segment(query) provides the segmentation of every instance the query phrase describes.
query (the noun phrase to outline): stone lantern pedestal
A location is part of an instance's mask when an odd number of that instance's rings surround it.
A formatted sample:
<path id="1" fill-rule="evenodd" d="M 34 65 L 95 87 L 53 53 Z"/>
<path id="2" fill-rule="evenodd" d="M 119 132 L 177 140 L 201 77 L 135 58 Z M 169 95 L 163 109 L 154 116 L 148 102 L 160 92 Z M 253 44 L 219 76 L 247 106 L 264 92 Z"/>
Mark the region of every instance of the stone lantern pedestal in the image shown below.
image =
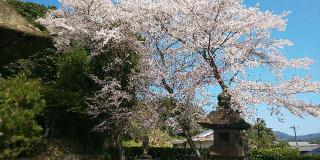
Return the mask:
<path id="1" fill-rule="evenodd" d="M 239 160 L 245 158 L 245 153 L 243 144 L 241 138 L 241 131 L 249 129 L 252 126 L 243 119 L 242 119 L 239 112 L 235 111 L 231 108 L 231 95 L 225 89 L 218 97 L 218 105 L 217 109 L 209 114 L 203 121 L 198 123 L 202 126 L 214 130 L 214 142 L 210 149 L 210 153 L 215 159 L 220 160 Z"/>

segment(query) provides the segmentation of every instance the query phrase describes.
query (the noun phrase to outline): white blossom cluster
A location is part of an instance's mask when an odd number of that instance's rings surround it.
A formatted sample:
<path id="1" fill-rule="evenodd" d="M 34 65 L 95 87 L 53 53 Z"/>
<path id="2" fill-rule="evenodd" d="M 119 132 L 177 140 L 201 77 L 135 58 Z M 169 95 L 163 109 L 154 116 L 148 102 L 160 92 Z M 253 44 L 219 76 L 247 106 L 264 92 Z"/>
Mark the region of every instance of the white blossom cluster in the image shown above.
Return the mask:
<path id="1" fill-rule="evenodd" d="M 90 107 L 89 114 L 95 117 L 95 118 L 99 116 L 106 116 L 107 118 L 98 125 L 97 125 L 95 129 L 99 131 L 103 131 L 113 129 L 112 127 L 124 125 L 124 121 L 122 120 L 126 120 L 128 116 L 129 118 L 131 114 L 131 113 L 127 108 L 123 107 L 120 106 L 122 102 L 132 99 L 131 95 L 126 92 L 121 90 L 121 86 L 119 81 L 115 80 L 106 81 L 98 79 L 97 77 L 93 76 L 92 77 L 98 84 L 102 86 L 102 89 L 96 93 L 94 97 L 90 98 L 89 101 Z"/>
<path id="2" fill-rule="evenodd" d="M 50 32 L 54 39 L 55 45 L 61 52 L 67 49 L 71 46 L 77 43 L 82 43 L 90 46 L 92 55 L 98 54 L 107 44 L 111 45 L 111 42 L 117 42 L 129 37 L 124 35 L 126 34 L 127 28 L 120 18 L 119 14 L 121 13 L 111 0 L 60 0 L 61 8 L 57 10 L 52 10 L 47 13 L 46 17 L 38 19 L 38 21 L 47 28 Z"/>

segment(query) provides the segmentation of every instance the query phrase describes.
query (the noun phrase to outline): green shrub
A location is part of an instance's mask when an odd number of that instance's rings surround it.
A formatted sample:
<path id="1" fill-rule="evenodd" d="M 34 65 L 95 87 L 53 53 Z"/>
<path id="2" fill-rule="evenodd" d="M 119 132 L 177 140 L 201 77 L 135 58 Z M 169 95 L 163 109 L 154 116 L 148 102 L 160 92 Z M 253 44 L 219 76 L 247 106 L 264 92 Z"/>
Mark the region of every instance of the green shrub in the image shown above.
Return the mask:
<path id="1" fill-rule="evenodd" d="M 297 156 L 296 160 L 320 160 L 320 155 L 302 155 L 298 157 Z"/>
<path id="2" fill-rule="evenodd" d="M 42 82 L 45 83 L 49 83 L 55 81 L 56 81 L 57 75 L 58 62 L 61 56 L 61 54 L 57 53 L 55 49 L 49 48 L 47 48 L 43 50 L 38 52 L 26 59 L 20 59 L 5 66 L 1 67 L 0 68 L 0 73 L 2 77 L 11 77 L 16 75 L 21 72 L 28 73 L 28 77 L 31 78 L 41 78 Z"/>
<path id="3" fill-rule="evenodd" d="M 82 147 L 86 154 L 89 152 L 95 152 L 102 149 L 107 136 L 104 134 L 92 131 L 97 123 L 96 120 L 89 116 L 87 112 L 88 109 L 87 98 L 92 92 L 97 87 L 89 77 L 90 63 L 90 59 L 87 51 L 84 47 L 76 46 L 75 47 L 65 52 L 59 56 L 59 60 L 55 62 L 57 67 L 55 71 L 57 76 L 55 81 L 51 84 L 47 85 L 44 92 L 44 95 L 47 105 L 45 109 L 45 117 L 44 117 L 46 125 L 49 129 L 48 137 L 58 139 L 67 139 L 71 140 L 78 145 Z"/>
<path id="4" fill-rule="evenodd" d="M 298 150 L 290 148 L 261 148 L 259 149 L 253 149 L 249 151 L 248 155 L 248 159 L 251 160 L 320 160 L 320 155 L 318 156 L 312 155 L 314 156 L 308 155 L 300 155 Z M 195 159 L 191 149 L 175 148 L 169 148 L 151 147 L 149 150 L 149 155 L 153 158 L 157 160 L 191 160 Z M 125 148 L 125 152 L 127 160 L 133 160 L 141 157 L 142 153 L 142 148 L 140 147 L 127 147 L 129 148 Z M 209 152 L 208 149 L 200 149 L 200 151 L 202 155 L 204 160 L 213 160 L 214 158 L 209 156 Z M 115 149 L 109 149 L 107 153 L 111 155 L 111 157 L 115 155 L 116 154 Z"/>
<path id="5" fill-rule="evenodd" d="M 251 149 L 248 154 L 249 159 L 252 160 L 293 160 L 299 157 L 299 151 L 295 149 L 291 148 L 262 148 L 258 149 Z"/>
<path id="6" fill-rule="evenodd" d="M 4 134 L 0 138 L 0 158 L 10 158 L 28 154 L 34 145 L 38 143 L 41 139 L 41 135 L 42 129 L 35 120 L 36 115 L 40 113 L 44 107 L 45 103 L 40 93 L 41 87 L 40 81 L 36 80 L 28 80 L 24 74 L 19 74 L 15 77 L 6 79 L 0 78 L 0 117 L 2 121 L 0 125 L 0 131 Z"/>
<path id="7" fill-rule="evenodd" d="M 74 91 L 78 91 L 91 90 L 91 81 L 89 77 L 89 58 L 88 53 L 85 48 L 81 47 L 76 47 L 63 54 L 64 55 L 60 61 L 57 73 L 58 74 L 58 78 L 57 82 L 60 88 L 66 89 Z"/>
<path id="8" fill-rule="evenodd" d="M 149 155 L 153 158 L 159 160 L 193 160 L 196 158 L 195 157 L 191 149 L 175 148 L 169 148 L 151 147 L 149 150 Z M 125 148 L 126 159 L 131 160 L 137 159 L 141 157 L 142 153 L 142 148 L 140 147 L 131 147 L 129 148 Z M 209 159 L 209 154 L 208 149 L 200 149 L 200 151 L 205 159 Z M 108 154 L 110 154 L 112 158 L 113 157 L 116 155 L 116 149 L 110 149 L 108 150 Z"/>
<path id="9" fill-rule="evenodd" d="M 122 144 L 124 147 L 141 147 L 142 145 L 142 143 L 141 142 L 137 142 L 133 140 L 125 140 L 127 141 L 123 141 Z"/>

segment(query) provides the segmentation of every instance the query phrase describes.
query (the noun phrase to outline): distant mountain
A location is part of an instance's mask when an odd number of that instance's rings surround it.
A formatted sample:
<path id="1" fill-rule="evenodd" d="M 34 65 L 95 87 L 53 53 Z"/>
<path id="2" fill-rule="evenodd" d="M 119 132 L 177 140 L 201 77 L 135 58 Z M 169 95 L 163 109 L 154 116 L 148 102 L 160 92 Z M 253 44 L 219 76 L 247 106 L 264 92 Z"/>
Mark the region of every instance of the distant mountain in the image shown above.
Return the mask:
<path id="1" fill-rule="evenodd" d="M 274 135 L 275 135 L 277 139 L 286 140 L 291 141 L 289 140 L 294 139 L 294 136 L 289 135 L 285 133 L 278 131 L 274 131 Z"/>
<path id="2" fill-rule="evenodd" d="M 297 140 L 300 141 L 310 141 L 308 142 L 313 141 L 319 139 L 320 139 L 320 133 L 317 133 L 313 134 L 303 135 L 297 136 Z M 280 139 L 286 140 L 289 141 L 294 141 L 295 139 L 295 137 L 282 132 L 276 131 L 274 133 L 277 138 Z"/>
<path id="3" fill-rule="evenodd" d="M 314 133 L 316 134 L 311 134 L 299 136 L 296 138 L 299 140 L 305 140 L 303 141 L 313 140 L 320 139 L 320 133 Z"/>

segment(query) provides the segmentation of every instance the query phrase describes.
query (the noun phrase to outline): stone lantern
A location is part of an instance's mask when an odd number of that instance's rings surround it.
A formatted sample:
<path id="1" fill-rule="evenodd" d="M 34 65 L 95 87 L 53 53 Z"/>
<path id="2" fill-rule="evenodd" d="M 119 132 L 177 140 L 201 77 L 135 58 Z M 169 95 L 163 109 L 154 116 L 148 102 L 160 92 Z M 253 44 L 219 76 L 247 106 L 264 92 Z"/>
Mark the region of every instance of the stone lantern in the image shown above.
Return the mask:
<path id="1" fill-rule="evenodd" d="M 210 147 L 210 153 L 215 159 L 222 160 L 235 160 L 244 159 L 245 155 L 244 147 L 241 138 L 241 131 L 249 129 L 252 126 L 243 119 L 242 119 L 238 111 L 234 111 L 231 107 L 231 95 L 225 90 L 218 95 L 218 106 L 216 110 L 212 112 L 202 121 L 198 123 L 202 126 L 214 130 L 214 141 L 213 146 Z"/>

